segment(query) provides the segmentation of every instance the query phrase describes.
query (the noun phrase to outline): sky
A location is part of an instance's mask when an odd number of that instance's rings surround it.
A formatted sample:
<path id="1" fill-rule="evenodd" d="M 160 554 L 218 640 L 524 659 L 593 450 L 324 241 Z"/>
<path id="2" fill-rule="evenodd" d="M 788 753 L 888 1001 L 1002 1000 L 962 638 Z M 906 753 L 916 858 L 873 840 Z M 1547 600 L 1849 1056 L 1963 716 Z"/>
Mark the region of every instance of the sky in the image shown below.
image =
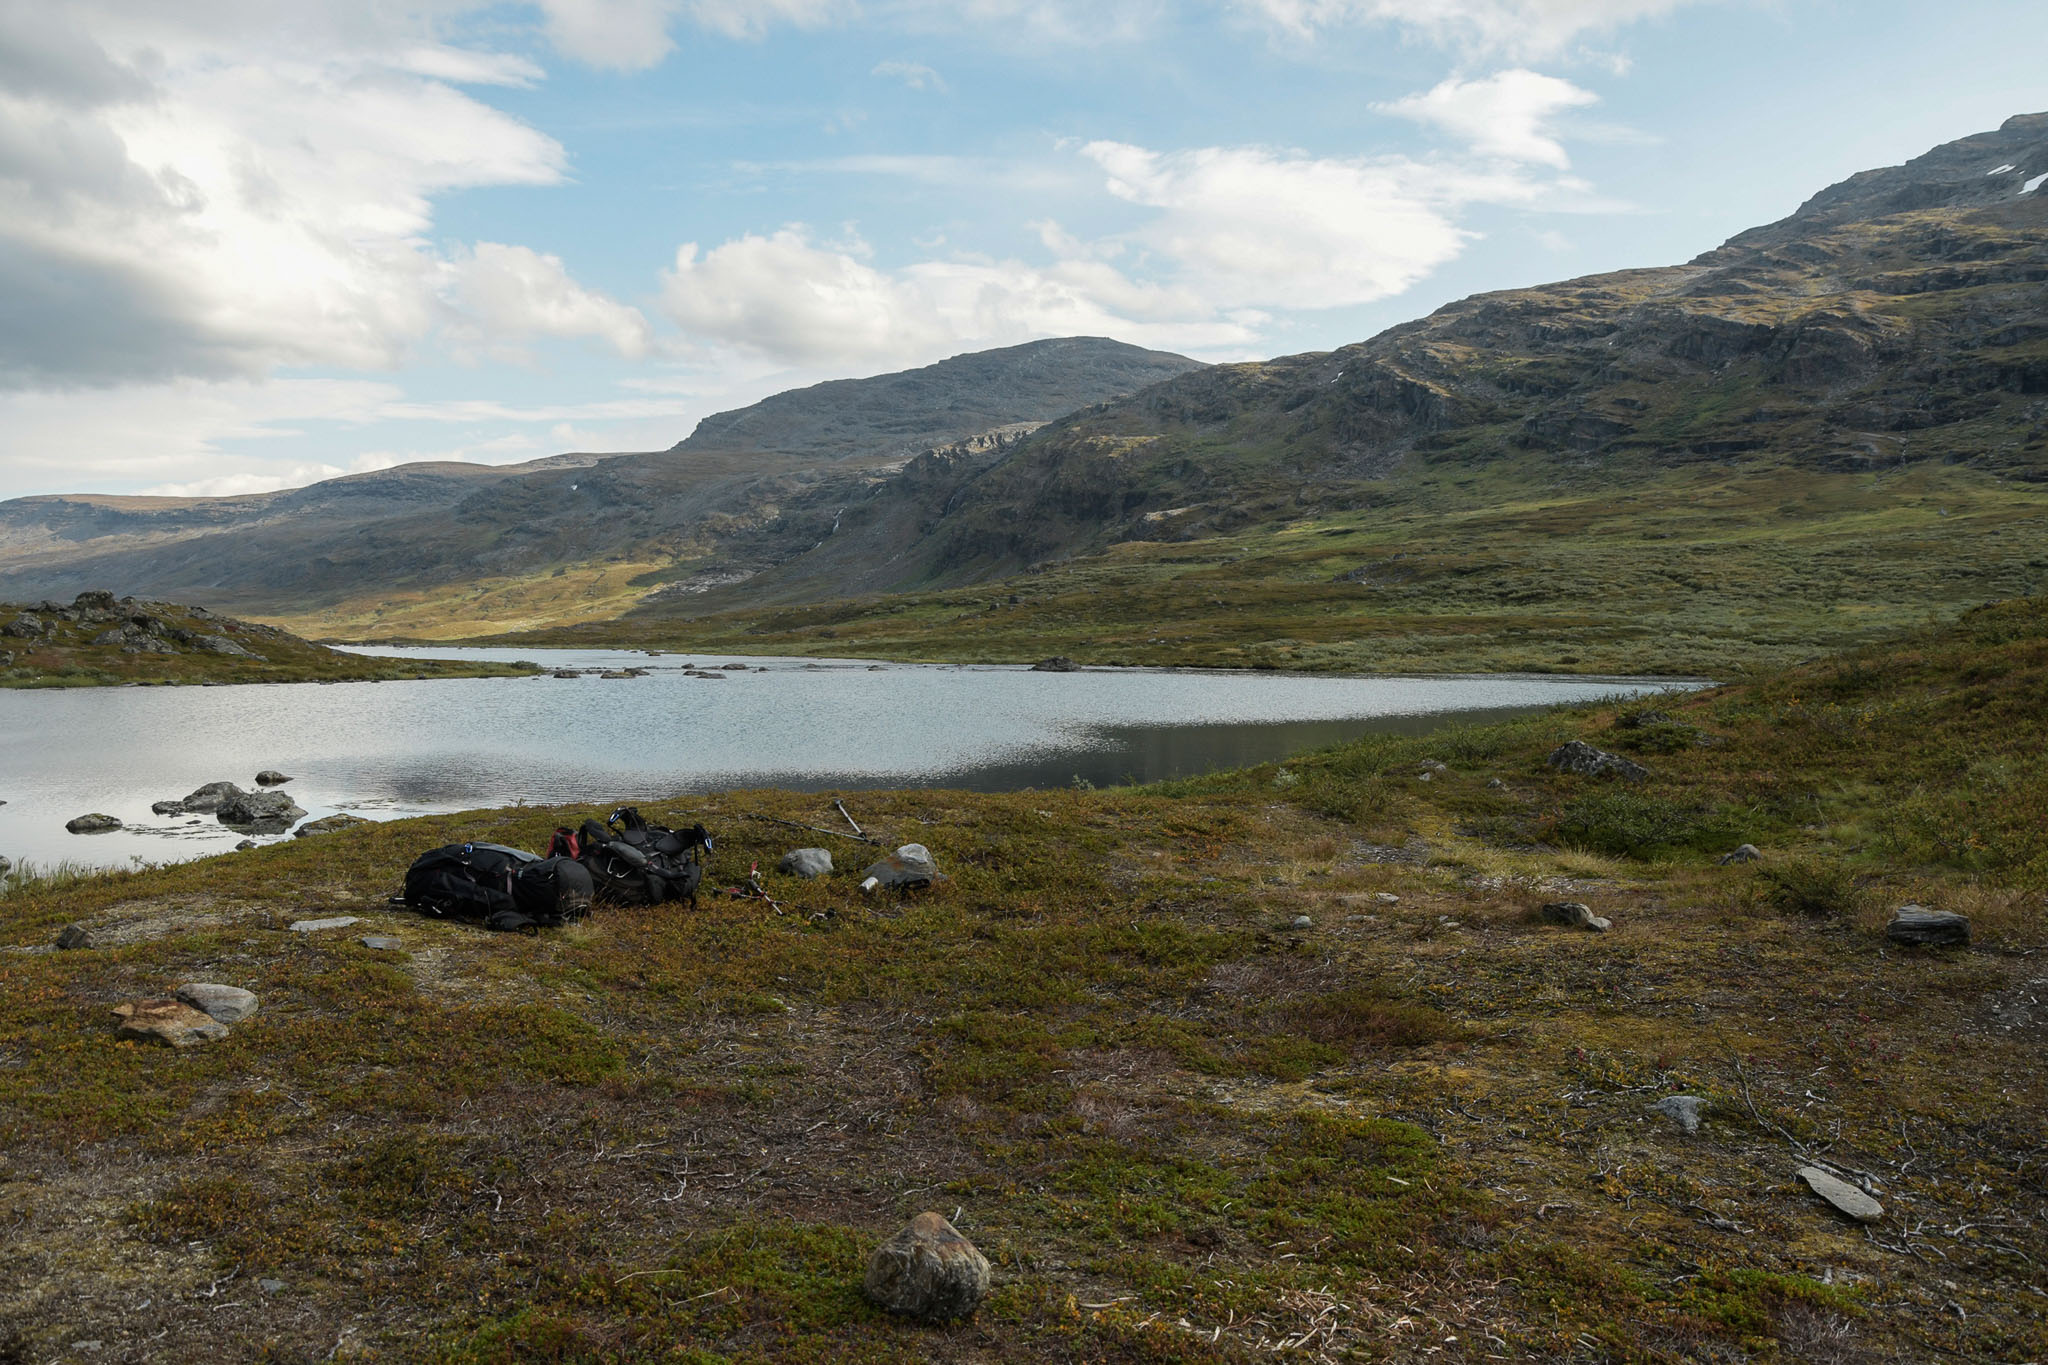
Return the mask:
<path id="1" fill-rule="evenodd" d="M 1476 292 L 1690 258 L 1859 169 L 1887 165 L 2048 104 L 2048 7 L 2039 0 L 1197 0 L 289 0 L 0 0 L 0 497 L 71 491 L 196 496 L 257 492 L 424 459 L 508 463 L 564 452 L 663 449 L 711 413 L 824 378 L 874 375 L 1038 337 L 1094 334 L 1219 362 L 1335 348 Z"/>

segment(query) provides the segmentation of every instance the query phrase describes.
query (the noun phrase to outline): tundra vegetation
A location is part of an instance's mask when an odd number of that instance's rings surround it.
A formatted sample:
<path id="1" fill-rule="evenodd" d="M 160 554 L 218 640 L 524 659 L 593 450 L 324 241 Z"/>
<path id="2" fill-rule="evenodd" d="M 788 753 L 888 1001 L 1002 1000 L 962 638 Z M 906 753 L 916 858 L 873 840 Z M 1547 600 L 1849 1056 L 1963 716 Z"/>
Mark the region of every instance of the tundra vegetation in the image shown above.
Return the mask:
<path id="1" fill-rule="evenodd" d="M 456 838 L 536 846 L 579 811 L 519 808 L 398 822 L 150 871 L 20 875 L 0 909 L 0 1359 L 47 1361 L 90 1339 L 115 1358 L 175 1339 L 180 1356 L 445 1360 L 1120 1361 L 1293 1359 L 1856 1362 L 2048 1359 L 2048 1188 L 2042 1170 L 2043 898 L 2048 891 L 2048 603 L 2029 598 L 1693 694 L 1343 746 L 1277 764 L 1154 788 L 847 796 L 865 828 L 931 847 L 952 881 L 904 899 L 866 900 L 850 874 L 770 883 L 783 904 L 710 896 L 701 909 L 615 910 L 530 938 L 423 920 L 383 907 L 414 853 Z M 866 1252 L 922 1208 L 948 1215 L 995 1263 L 995 1289 L 972 1320 L 937 1328 L 890 1320 L 859 1297 Z M 711 825 L 720 886 L 810 837 L 747 816 L 827 821 L 830 796 L 729 791 L 650 810 Z M 109 1007 L 201 979 L 250 988 L 263 1005 L 219 1042 L 182 1051 L 114 1039 Z M 1891 910 L 1909 901 L 1970 916 L 1968 949 L 1904 950 L 1884 937 Z M 1878 1193 L 1880 1220 L 1848 1222 L 1795 1177 L 1816 1162 Z M 1648 767 L 1640 782 L 1568 775 L 1545 760 L 1577 738 Z M 1601 935 L 1545 924 L 1542 904 L 1578 900 L 1614 925 Z M 1705 1101 L 1696 1134 L 1649 1106 L 1674 1094 Z M 312 935 L 285 926 L 329 914 L 362 922 Z M 41 950 L 74 922 L 96 947 Z"/>

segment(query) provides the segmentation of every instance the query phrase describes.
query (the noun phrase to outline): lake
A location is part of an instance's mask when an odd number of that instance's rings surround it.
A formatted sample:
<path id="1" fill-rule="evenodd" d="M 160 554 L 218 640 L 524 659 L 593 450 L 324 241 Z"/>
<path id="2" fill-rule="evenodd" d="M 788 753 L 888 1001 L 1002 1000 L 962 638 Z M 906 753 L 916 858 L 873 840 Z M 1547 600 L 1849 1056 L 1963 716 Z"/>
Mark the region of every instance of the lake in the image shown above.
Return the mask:
<path id="1" fill-rule="evenodd" d="M 1695 685 L 1655 679 L 1506 676 L 1396 678 L 1152 669 L 1038 673 L 1019 667 L 929 665 L 604 651 L 422 648 L 364 651 L 404 657 L 530 659 L 579 676 L 406 682 L 0 691 L 0 852 L 18 862 L 157 863 L 228 851 L 243 837 L 208 816 L 152 816 L 149 805 L 221 779 L 252 788 L 255 772 L 273 767 L 294 776 L 286 790 L 315 817 L 343 810 L 375 819 L 500 805 L 587 803 L 593 812 L 690 792 L 771 786 L 808 790 L 932 786 L 995 790 L 1159 780 L 1263 762 L 1377 731 L 1419 732 L 1451 721 L 1505 718 L 1543 707 Z M 64 822 L 87 811 L 117 815 L 129 828 L 103 835 L 69 835 Z M 649 668 L 647 677 L 608 680 L 579 670 Z"/>

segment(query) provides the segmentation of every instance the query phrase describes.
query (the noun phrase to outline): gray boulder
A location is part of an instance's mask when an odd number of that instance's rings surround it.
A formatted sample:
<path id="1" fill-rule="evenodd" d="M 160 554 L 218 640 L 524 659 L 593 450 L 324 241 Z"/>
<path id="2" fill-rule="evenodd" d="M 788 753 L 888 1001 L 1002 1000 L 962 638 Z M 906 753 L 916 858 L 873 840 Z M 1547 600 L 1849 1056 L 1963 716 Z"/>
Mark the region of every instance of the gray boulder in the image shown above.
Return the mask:
<path id="1" fill-rule="evenodd" d="M 1600 750 L 1584 741 L 1572 740 L 1557 748 L 1547 758 L 1547 765 L 1560 771 L 1584 776 L 1615 777 L 1630 781 L 1639 781 L 1649 776 L 1649 769 L 1628 759 Z"/>
<path id="2" fill-rule="evenodd" d="M 1594 932 L 1605 932 L 1612 928 L 1611 921 L 1594 914 L 1588 905 L 1575 902 L 1556 902 L 1544 904 L 1540 911 L 1542 919 L 1547 923 Z"/>
<path id="3" fill-rule="evenodd" d="M 267 769 L 258 773 L 255 778 L 255 782 L 260 786 L 267 787 L 280 785 L 290 782 L 293 778 L 274 769 Z"/>
<path id="4" fill-rule="evenodd" d="M 990 1289 L 990 1262 L 940 1214 L 927 1211 L 916 1216 L 907 1226 L 875 1250 L 869 1261 L 861 1288 L 868 1300 L 889 1313 L 929 1322 L 946 1321 L 971 1315 Z"/>
<path id="5" fill-rule="evenodd" d="M 880 889 L 896 888 L 905 890 L 928 886 L 943 880 L 929 851 L 922 844 L 903 845 L 893 854 L 872 864 L 863 874 L 861 890 L 871 892 Z"/>
<path id="6" fill-rule="evenodd" d="M 54 628 L 39 616 L 28 612 L 23 612 L 4 626 L 0 626 L 0 635 L 25 639 L 36 639 L 50 632 Z"/>
<path id="7" fill-rule="evenodd" d="M 1068 656 L 1052 656 L 1033 664 L 1030 671 L 1053 672 L 1069 672 L 1080 671 L 1080 665 Z"/>
<path id="8" fill-rule="evenodd" d="M 76 595 L 71 607 L 78 612 L 111 612 L 116 609 L 117 599 L 111 590 L 86 590 Z"/>
<path id="9" fill-rule="evenodd" d="M 1970 941 L 1970 923 L 1967 917 L 1951 912 L 1934 911 L 1916 904 L 1910 904 L 1899 908 L 1887 928 L 1887 938 L 1896 943 L 1912 946 L 1967 946 Z"/>
<path id="10" fill-rule="evenodd" d="M 235 1023 L 252 1015 L 258 1010 L 258 997 L 248 990 L 214 983 L 189 983 L 179 986 L 175 993 L 177 999 L 224 1024 Z"/>
<path id="11" fill-rule="evenodd" d="M 783 856 L 778 865 L 778 870 L 782 873 L 808 879 L 830 875 L 834 869 L 832 857 L 828 850 L 813 848 L 803 848 L 790 851 Z"/>
<path id="12" fill-rule="evenodd" d="M 222 824 L 240 826 L 289 822 L 305 815 L 306 811 L 296 805 L 286 793 L 279 791 L 264 791 L 252 793 L 241 792 L 222 800 L 216 811 L 216 817 Z"/>
<path id="13" fill-rule="evenodd" d="M 54 945 L 60 950 L 78 950 L 92 948 L 95 944 L 92 935 L 80 925 L 73 923 L 65 927 L 59 934 Z"/>
<path id="14" fill-rule="evenodd" d="M 1744 843 L 1718 860 L 1720 865 L 1727 865 L 1749 863 L 1759 861 L 1761 857 L 1760 851 L 1752 844 Z"/>
<path id="15" fill-rule="evenodd" d="M 105 832 L 121 829 L 123 825 L 118 818 L 101 813 L 91 813 L 72 818 L 66 824 L 66 829 L 73 834 L 85 834 Z"/>
<path id="16" fill-rule="evenodd" d="M 232 782 L 219 781 L 206 784 L 179 800 L 153 803 L 152 810 L 159 814 L 189 813 L 194 814 L 214 813 L 228 799 L 245 795 L 242 789 Z"/>

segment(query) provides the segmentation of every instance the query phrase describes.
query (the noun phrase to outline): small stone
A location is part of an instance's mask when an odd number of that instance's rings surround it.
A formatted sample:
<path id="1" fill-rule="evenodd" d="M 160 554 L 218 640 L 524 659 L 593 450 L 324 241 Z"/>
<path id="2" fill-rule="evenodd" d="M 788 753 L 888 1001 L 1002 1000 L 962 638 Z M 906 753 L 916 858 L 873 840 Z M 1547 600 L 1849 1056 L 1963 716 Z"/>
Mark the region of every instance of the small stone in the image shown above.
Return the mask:
<path id="1" fill-rule="evenodd" d="M 1595 915 L 1586 904 L 1574 902 L 1545 903 L 1541 908 L 1541 917 L 1545 922 L 1571 928 L 1580 928 L 1592 932 L 1605 932 L 1612 928 L 1610 920 Z"/>
<path id="2" fill-rule="evenodd" d="M 86 929 L 75 923 L 66 926 L 60 933 L 55 941 L 55 946 L 61 950 L 71 950 L 93 948 L 95 944 L 93 937 Z"/>
<path id="3" fill-rule="evenodd" d="M 1392 905 L 1399 903 L 1400 897 L 1393 893 L 1382 892 L 1374 894 L 1377 903 Z"/>
<path id="4" fill-rule="evenodd" d="M 317 820 L 307 822 L 293 831 L 295 839 L 325 834 L 373 823 L 367 819 L 346 813 L 335 813 Z"/>
<path id="5" fill-rule="evenodd" d="M 1754 845 L 1745 843 L 1719 859 L 1719 865 L 1726 865 L 1748 863 L 1759 861 L 1761 857 L 1760 851 Z"/>
<path id="6" fill-rule="evenodd" d="M 1305 930 L 1313 927 L 1313 919 L 1308 914 L 1296 915 L 1292 922 L 1292 928 L 1299 930 Z"/>
<path id="7" fill-rule="evenodd" d="M 211 983 L 188 983 L 177 988 L 175 995 L 180 1001 L 204 1012 L 221 1023 L 232 1024 L 253 1015 L 258 1010 L 258 997 L 246 989 Z"/>
<path id="8" fill-rule="evenodd" d="M 258 845 L 254 839 L 244 838 L 235 845 L 235 851 L 244 851 L 256 848 Z"/>
<path id="9" fill-rule="evenodd" d="M 404 945 L 401 939 L 388 936 L 371 935 L 362 937 L 359 941 L 364 947 L 379 951 L 395 951 L 402 950 Z"/>
<path id="10" fill-rule="evenodd" d="M 118 1036 L 165 1043 L 175 1047 L 192 1046 L 225 1038 L 229 1034 L 226 1026 L 205 1013 L 177 1000 L 162 999 L 123 1004 L 112 1011 L 121 1021 L 117 1029 Z"/>
<path id="11" fill-rule="evenodd" d="M 107 832 L 120 829 L 124 826 L 118 818 L 101 813 L 91 813 L 72 818 L 66 824 L 67 831 L 76 834 L 85 834 Z"/>
<path id="12" fill-rule="evenodd" d="M 989 1291 L 990 1267 L 986 1258 L 942 1216 L 930 1211 L 918 1214 L 904 1229 L 877 1248 L 870 1258 L 862 1286 L 868 1300 L 887 1312 L 924 1321 L 945 1321 L 970 1315 Z"/>
<path id="13" fill-rule="evenodd" d="M 1915 903 L 1898 908 L 1887 929 L 1887 936 L 1892 942 L 1912 946 L 1967 946 L 1970 941 L 1970 923 L 1966 916 L 1950 912 L 1934 911 Z"/>
<path id="14" fill-rule="evenodd" d="M 273 786 L 280 785 L 293 781 L 292 777 L 273 769 L 267 769 L 258 773 L 255 778 L 256 783 L 262 786 Z"/>
<path id="15" fill-rule="evenodd" d="M 1860 1222 L 1875 1222 L 1882 1218 L 1883 1209 L 1881 1204 L 1864 1191 L 1816 1167 L 1809 1166 L 1800 1169 L 1797 1174 L 1815 1193 L 1844 1215 Z"/>
<path id="16" fill-rule="evenodd" d="M 258 1280 L 257 1284 L 260 1291 L 267 1295 L 274 1295 L 284 1291 L 287 1287 L 286 1282 L 277 1279 L 265 1278 Z"/>
<path id="17" fill-rule="evenodd" d="M 1501 779 L 1497 777 L 1490 778 L 1486 784 L 1487 788 L 1491 790 L 1507 790 L 1507 784 Z"/>
<path id="18" fill-rule="evenodd" d="M 1701 1097 L 1686 1095 L 1678 1095 L 1664 1098 L 1648 1106 L 1650 1110 L 1672 1119 L 1685 1134 L 1695 1134 L 1700 1126 L 1700 1115 L 1707 1102 Z"/>
<path id="19" fill-rule="evenodd" d="M 828 850 L 813 848 L 803 848 L 787 852 L 780 860 L 777 868 L 781 873 L 806 878 L 814 878 L 830 875 L 833 870 L 832 856 Z"/>
<path id="20" fill-rule="evenodd" d="M 342 916 L 295 921 L 288 926 L 290 932 L 316 932 L 331 929 L 344 928 L 360 922 L 358 917 Z"/>
<path id="21" fill-rule="evenodd" d="M 1617 777 L 1630 781 L 1639 781 L 1649 776 L 1649 769 L 1630 760 L 1600 750 L 1584 741 L 1572 740 L 1554 750 L 1547 758 L 1547 765 L 1564 772 L 1586 776 Z"/>
<path id="22" fill-rule="evenodd" d="M 1418 774 L 1417 780 L 1423 782 L 1429 782 L 1433 781 L 1434 774 L 1428 771 L 1425 771 Z"/>

